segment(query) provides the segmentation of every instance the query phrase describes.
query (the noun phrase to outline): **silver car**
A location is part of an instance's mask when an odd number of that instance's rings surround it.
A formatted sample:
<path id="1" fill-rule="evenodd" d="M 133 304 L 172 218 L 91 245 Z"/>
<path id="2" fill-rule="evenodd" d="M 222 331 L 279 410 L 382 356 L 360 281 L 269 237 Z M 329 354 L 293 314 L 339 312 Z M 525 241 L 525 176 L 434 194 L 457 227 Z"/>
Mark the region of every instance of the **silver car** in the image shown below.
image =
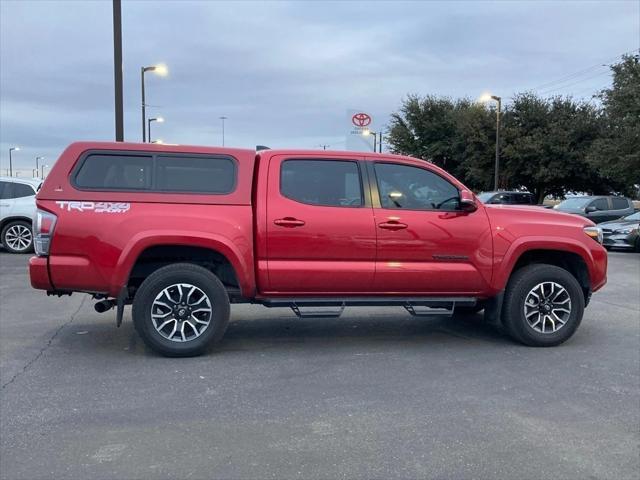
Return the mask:
<path id="1" fill-rule="evenodd" d="M 36 212 L 35 196 L 40 187 L 42 181 L 38 179 L 27 179 L 11 177 L 0 177 L 0 243 L 9 253 L 29 253 L 33 248 L 32 222 Z"/>
<path id="2" fill-rule="evenodd" d="M 585 217 L 597 223 L 618 219 L 622 217 L 630 215 L 634 213 L 634 206 L 631 200 L 625 197 L 617 196 L 578 196 L 569 198 L 554 207 L 554 209 L 567 213 L 577 214 Z"/>

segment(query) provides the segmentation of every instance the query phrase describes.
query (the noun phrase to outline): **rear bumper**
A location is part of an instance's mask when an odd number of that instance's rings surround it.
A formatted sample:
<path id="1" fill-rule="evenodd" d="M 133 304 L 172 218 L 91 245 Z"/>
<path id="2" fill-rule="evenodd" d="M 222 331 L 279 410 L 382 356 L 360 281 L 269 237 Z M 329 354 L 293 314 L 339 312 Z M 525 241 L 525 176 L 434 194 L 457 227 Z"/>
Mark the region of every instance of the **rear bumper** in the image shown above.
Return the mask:
<path id="1" fill-rule="evenodd" d="M 48 268 L 48 259 L 45 257 L 40 257 L 34 256 L 29 259 L 29 269 L 30 281 L 33 288 L 50 291 L 54 290 L 49 277 Z"/>

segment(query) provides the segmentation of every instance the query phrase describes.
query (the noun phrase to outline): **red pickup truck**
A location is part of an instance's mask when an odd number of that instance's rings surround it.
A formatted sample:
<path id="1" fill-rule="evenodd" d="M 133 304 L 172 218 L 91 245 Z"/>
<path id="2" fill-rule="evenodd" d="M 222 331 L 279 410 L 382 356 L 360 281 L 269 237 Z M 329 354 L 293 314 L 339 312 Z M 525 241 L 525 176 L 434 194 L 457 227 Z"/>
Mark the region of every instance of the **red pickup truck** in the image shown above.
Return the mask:
<path id="1" fill-rule="evenodd" d="M 38 212 L 34 225 L 36 255 L 29 260 L 32 286 L 56 295 L 84 292 L 94 295 L 98 312 L 115 307 L 118 326 L 126 304 L 132 304 L 134 327 L 151 348 L 167 356 L 199 355 L 222 337 L 229 321 L 230 303 L 250 302 L 272 307 L 290 306 L 298 316 L 338 316 L 346 306 L 398 305 L 415 315 L 452 315 L 456 310 L 485 311 L 486 317 L 499 319 L 513 339 L 531 346 L 552 346 L 564 342 L 576 331 L 591 294 L 606 283 L 607 255 L 599 228 L 582 217 L 531 207 L 483 205 L 465 186 L 441 169 L 425 161 L 402 156 L 358 152 L 238 149 L 123 143 L 72 143 L 59 158 L 37 195 Z"/>

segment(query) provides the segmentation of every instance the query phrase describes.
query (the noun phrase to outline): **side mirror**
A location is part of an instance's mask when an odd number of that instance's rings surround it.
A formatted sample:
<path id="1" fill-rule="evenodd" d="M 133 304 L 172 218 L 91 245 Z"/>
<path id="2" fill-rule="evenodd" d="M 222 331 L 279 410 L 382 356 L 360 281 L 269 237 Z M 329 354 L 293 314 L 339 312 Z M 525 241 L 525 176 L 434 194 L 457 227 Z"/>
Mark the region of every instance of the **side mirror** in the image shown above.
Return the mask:
<path id="1" fill-rule="evenodd" d="M 475 212 L 479 208 L 472 193 L 466 190 L 462 190 L 460 193 L 460 210 L 464 212 L 469 213 Z"/>
<path id="2" fill-rule="evenodd" d="M 586 213 L 592 213 L 598 210 L 597 209 L 595 206 L 587 206 L 585 210 Z"/>

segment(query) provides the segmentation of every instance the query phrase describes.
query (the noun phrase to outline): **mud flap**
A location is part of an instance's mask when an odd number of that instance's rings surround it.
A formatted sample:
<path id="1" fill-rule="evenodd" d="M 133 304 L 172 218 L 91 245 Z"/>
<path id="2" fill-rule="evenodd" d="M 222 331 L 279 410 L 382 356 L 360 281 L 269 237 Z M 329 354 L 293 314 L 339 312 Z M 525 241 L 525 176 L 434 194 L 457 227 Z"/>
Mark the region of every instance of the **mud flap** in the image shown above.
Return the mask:
<path id="1" fill-rule="evenodd" d="M 485 301 L 485 307 L 484 311 L 485 319 L 488 323 L 497 324 L 501 324 L 501 314 L 505 292 L 503 290 L 495 296 Z"/>

